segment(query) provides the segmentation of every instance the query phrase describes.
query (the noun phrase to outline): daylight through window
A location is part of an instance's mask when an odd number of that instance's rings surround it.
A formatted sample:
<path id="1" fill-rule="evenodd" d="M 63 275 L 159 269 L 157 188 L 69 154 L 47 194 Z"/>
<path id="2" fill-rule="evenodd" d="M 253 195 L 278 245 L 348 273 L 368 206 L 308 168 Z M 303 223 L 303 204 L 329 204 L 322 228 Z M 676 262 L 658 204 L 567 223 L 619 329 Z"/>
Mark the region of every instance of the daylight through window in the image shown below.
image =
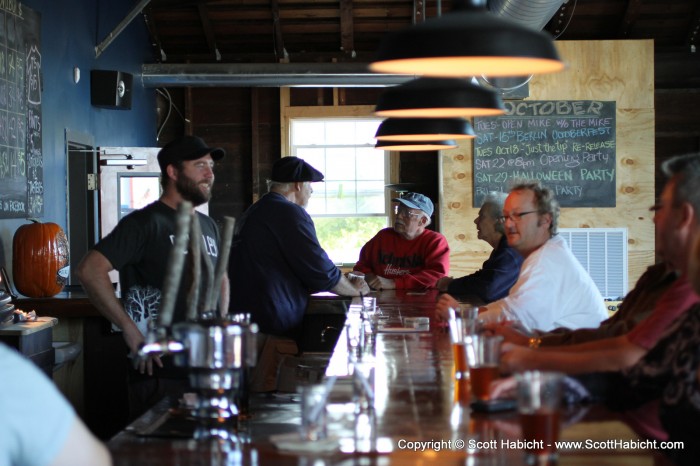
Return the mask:
<path id="1" fill-rule="evenodd" d="M 385 152 L 374 149 L 374 136 L 381 119 L 362 119 L 335 118 L 331 119 L 292 119 L 290 128 L 291 154 L 304 159 L 325 174 L 324 182 L 313 183 L 313 194 L 306 211 L 313 217 L 320 243 L 336 264 L 353 264 L 357 261 L 361 247 L 381 229 L 387 227 L 389 217 L 386 185 L 388 169 L 388 157 Z"/>

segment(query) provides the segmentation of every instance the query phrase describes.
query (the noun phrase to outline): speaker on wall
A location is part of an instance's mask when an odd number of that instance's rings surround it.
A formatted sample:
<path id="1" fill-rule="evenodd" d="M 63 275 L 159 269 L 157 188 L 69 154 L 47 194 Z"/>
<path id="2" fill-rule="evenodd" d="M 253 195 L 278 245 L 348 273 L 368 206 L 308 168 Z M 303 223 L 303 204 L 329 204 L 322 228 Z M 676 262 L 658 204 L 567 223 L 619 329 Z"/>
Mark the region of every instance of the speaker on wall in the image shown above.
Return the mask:
<path id="1" fill-rule="evenodd" d="M 91 104 L 98 107 L 127 110 L 131 109 L 132 86 L 133 82 L 133 74 L 111 70 L 91 70 Z"/>

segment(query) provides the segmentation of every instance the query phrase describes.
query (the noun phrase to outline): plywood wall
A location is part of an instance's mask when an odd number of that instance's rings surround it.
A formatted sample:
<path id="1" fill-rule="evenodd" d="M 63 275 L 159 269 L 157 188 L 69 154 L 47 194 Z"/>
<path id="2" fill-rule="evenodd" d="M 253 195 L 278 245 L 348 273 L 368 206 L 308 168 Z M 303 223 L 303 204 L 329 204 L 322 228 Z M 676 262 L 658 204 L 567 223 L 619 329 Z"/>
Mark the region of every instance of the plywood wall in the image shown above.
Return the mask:
<path id="1" fill-rule="evenodd" d="M 628 248 L 629 288 L 633 287 L 641 273 L 654 261 L 654 226 L 649 208 L 654 202 L 654 65 L 652 41 L 562 41 L 556 43 L 561 56 L 567 64 L 567 69 L 561 73 L 534 77 L 530 82 L 530 100 L 591 100 L 616 101 L 617 135 L 616 163 L 617 167 L 617 200 L 615 208 L 562 208 L 560 228 L 628 228 Z M 479 210 L 472 207 L 472 142 L 466 142 L 455 149 L 441 152 L 441 201 L 442 231 L 448 239 L 451 249 L 451 276 L 461 276 L 478 270 L 491 251 L 490 245 L 478 239 L 473 221 Z"/>

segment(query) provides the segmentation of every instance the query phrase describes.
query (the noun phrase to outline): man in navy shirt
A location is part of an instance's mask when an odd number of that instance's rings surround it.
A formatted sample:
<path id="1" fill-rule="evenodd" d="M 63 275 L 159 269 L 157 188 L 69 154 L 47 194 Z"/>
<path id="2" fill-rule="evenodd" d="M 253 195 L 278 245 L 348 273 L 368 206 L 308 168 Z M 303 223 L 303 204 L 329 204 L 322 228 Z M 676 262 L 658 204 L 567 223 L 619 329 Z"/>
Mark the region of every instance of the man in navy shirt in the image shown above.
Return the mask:
<path id="1" fill-rule="evenodd" d="M 300 335 L 303 318 L 311 292 L 329 291 L 346 296 L 356 296 L 371 291 L 363 279 L 351 280 L 344 276 L 329 258 L 319 243 L 313 221 L 305 209 L 313 191 L 311 183 L 323 181 L 323 174 L 302 159 L 295 157 L 283 157 L 274 164 L 268 186 L 269 192 L 247 210 L 237 223 L 231 250 L 229 273 L 231 289 L 230 313 L 251 313 L 252 321 L 258 324 L 264 345 L 276 344 L 279 352 L 296 353 L 294 341 Z M 252 390 L 257 391 L 269 391 L 259 387 L 254 373 Z M 278 362 L 272 360 L 270 373 L 275 372 Z M 264 366 L 267 362 L 260 360 L 256 372 Z"/>

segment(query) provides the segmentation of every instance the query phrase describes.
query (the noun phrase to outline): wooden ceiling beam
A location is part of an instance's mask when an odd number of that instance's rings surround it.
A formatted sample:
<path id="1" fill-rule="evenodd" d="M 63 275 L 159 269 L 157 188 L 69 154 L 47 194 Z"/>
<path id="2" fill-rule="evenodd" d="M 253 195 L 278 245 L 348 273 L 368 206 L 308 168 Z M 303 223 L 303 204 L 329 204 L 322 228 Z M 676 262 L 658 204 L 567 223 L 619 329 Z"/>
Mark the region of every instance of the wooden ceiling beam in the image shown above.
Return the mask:
<path id="1" fill-rule="evenodd" d="M 153 57 L 160 57 L 160 61 L 164 62 L 167 60 L 167 56 L 165 52 L 162 47 L 162 43 L 157 29 L 156 24 L 151 18 L 150 13 L 144 13 L 144 21 L 146 25 L 150 39 L 151 45 L 153 52 Z"/>
<path id="2" fill-rule="evenodd" d="M 275 56 L 278 62 L 284 62 L 288 61 L 287 53 L 285 49 L 284 42 L 280 20 L 279 0 L 270 0 L 270 6 L 273 22 L 273 33 Z"/>
<path id="3" fill-rule="evenodd" d="M 426 18 L 425 19 L 426 9 L 425 4 L 426 0 L 414 0 L 413 5 L 413 21 L 412 19 L 413 24 L 418 24 L 424 22 Z"/>
<path id="4" fill-rule="evenodd" d="M 207 44 L 210 51 L 217 61 L 221 61 L 221 56 L 217 47 L 216 40 L 209 13 L 208 7 L 206 3 L 200 2 L 197 6 L 198 13 L 203 31 L 206 38 Z"/>
<path id="5" fill-rule="evenodd" d="M 681 138 L 696 137 L 700 137 L 700 127 L 694 119 L 687 116 L 693 114 L 700 104 L 700 92 L 696 89 L 688 89 L 662 90 L 655 90 L 655 133 L 657 137 Z"/>
<path id="6" fill-rule="evenodd" d="M 693 13 L 693 17 L 690 24 L 686 38 L 686 44 L 691 48 L 700 46 L 700 6 L 696 6 Z"/>
<path id="7" fill-rule="evenodd" d="M 355 55 L 354 44 L 354 33 L 353 10 L 353 0 L 340 0 L 340 14 L 341 50 L 345 53 L 351 55 Z"/>
<path id="8" fill-rule="evenodd" d="M 654 55 L 655 87 L 657 91 L 661 89 L 687 89 L 691 88 L 700 89 L 700 58 L 697 52 L 693 53 L 688 47 L 676 47 L 674 48 L 657 48 Z"/>
<path id="9" fill-rule="evenodd" d="M 628 0 L 626 9 L 619 27 L 618 33 L 618 37 L 623 38 L 628 37 L 633 26 L 635 22 L 638 18 L 640 11 L 641 4 L 641 0 Z"/>
<path id="10" fill-rule="evenodd" d="M 543 29 L 550 32 L 551 35 L 556 39 L 564 33 L 572 18 L 575 10 L 573 2 L 564 2 L 555 13 Z"/>

